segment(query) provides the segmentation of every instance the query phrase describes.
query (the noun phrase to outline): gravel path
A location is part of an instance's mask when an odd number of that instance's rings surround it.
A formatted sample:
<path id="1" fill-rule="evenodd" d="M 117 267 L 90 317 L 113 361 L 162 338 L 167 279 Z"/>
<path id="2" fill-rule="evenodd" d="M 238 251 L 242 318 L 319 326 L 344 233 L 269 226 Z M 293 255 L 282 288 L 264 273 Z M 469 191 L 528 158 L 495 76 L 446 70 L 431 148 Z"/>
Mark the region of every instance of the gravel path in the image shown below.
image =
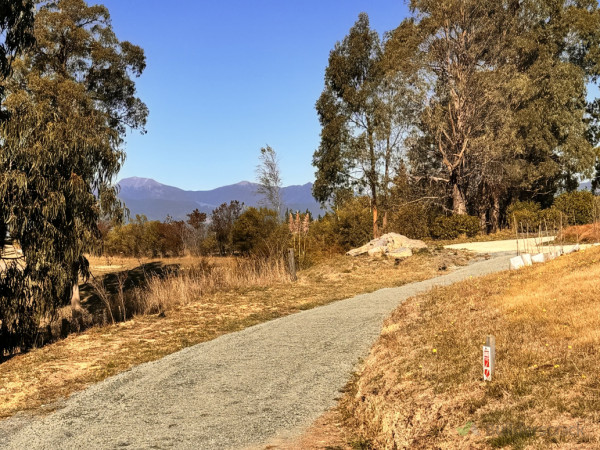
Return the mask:
<path id="1" fill-rule="evenodd" d="M 300 432 L 333 405 L 359 359 L 365 356 L 380 332 L 383 319 L 405 299 L 439 285 L 448 285 L 463 279 L 508 269 L 508 256 L 503 256 L 472 264 L 437 278 L 360 296 L 282 318 L 188 348 L 157 361 L 141 365 L 72 396 L 61 409 L 43 418 L 16 417 L 0 422 L 0 449 L 146 448 L 223 449 L 257 446 L 273 438 Z"/>
<path id="2" fill-rule="evenodd" d="M 572 249 L 575 245 L 561 245 L 557 242 L 556 246 L 550 245 L 541 247 L 541 244 L 554 241 L 555 237 L 544 237 L 538 238 L 519 239 L 505 240 L 456 244 L 448 245 L 444 248 L 453 249 L 457 249 L 468 250 L 477 253 L 490 254 L 515 253 L 519 250 L 522 253 L 530 253 L 534 254 L 540 252 L 549 252 L 561 248 L 566 252 Z M 580 245 L 581 250 L 591 245 Z"/>

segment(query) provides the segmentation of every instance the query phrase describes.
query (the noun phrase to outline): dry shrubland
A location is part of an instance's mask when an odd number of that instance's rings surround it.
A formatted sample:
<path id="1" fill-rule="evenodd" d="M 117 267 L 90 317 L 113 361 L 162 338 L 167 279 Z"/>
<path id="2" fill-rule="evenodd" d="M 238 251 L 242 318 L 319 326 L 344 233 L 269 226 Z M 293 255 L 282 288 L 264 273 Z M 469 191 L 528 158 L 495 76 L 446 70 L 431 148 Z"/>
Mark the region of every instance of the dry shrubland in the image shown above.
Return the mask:
<path id="1" fill-rule="evenodd" d="M 588 243 L 596 243 L 600 242 L 600 223 L 596 222 L 596 223 L 584 225 L 574 226 L 569 227 L 563 230 L 562 234 L 557 238 L 567 242 Z"/>
<path id="2" fill-rule="evenodd" d="M 284 260 L 240 259 L 230 259 L 227 264 L 216 265 L 205 261 L 167 277 L 154 276 L 149 279 L 146 287 L 136 292 L 137 305 L 139 314 L 147 314 L 160 313 L 178 306 L 185 305 L 219 291 L 262 287 L 291 282 L 290 277 Z"/>
<path id="3" fill-rule="evenodd" d="M 590 249 L 583 253 L 565 256 L 544 265 L 470 280 L 445 288 L 439 288 L 405 302 L 386 322 L 380 338 L 341 402 L 341 411 L 345 418 L 347 430 L 363 448 L 486 448 L 503 446 L 546 448 L 554 444 L 563 447 L 596 448 L 600 447 L 600 379 L 598 375 L 600 358 L 600 249 Z M 495 378 L 491 383 L 482 382 L 482 344 L 489 333 L 496 337 L 497 361 Z"/>

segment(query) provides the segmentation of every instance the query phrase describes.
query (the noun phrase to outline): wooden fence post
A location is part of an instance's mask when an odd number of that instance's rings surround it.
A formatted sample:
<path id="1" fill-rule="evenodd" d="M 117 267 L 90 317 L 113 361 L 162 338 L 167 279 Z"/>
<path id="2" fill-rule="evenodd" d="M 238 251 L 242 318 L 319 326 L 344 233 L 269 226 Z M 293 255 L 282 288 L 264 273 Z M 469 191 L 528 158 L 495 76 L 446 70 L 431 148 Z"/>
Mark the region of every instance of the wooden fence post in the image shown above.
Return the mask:
<path id="1" fill-rule="evenodd" d="M 294 250 L 293 248 L 289 248 L 288 251 L 288 260 L 289 270 L 292 282 L 293 281 L 297 281 Z"/>

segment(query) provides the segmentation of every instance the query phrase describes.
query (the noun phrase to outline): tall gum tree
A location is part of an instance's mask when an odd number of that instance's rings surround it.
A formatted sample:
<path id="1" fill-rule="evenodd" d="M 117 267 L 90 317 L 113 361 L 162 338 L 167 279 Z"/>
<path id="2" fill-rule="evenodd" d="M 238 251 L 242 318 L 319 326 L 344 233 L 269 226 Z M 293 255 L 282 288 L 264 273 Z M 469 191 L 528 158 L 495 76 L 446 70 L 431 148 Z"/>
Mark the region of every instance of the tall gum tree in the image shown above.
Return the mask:
<path id="1" fill-rule="evenodd" d="M 335 196 L 336 192 L 349 189 L 367 192 L 370 198 L 372 214 L 373 236 L 379 236 L 379 216 L 382 209 L 384 228 L 386 223 L 389 192 L 395 169 L 398 165 L 406 131 L 407 116 L 414 110 L 413 91 L 401 73 L 387 70 L 388 63 L 384 56 L 384 44 L 377 33 L 370 28 L 368 16 L 363 12 L 343 40 L 337 43 L 331 52 L 325 74 L 325 89 L 315 105 L 321 125 L 321 142 L 313 157 L 313 165 L 317 168 L 313 194 L 323 204 Z"/>
<path id="2" fill-rule="evenodd" d="M 12 62 L 19 53 L 34 44 L 33 33 L 33 1 L 27 0 L 0 0 L 0 127 L 4 127 L 9 115 L 3 105 L 6 84 L 11 72 Z M 13 332 L 16 319 L 27 305 L 22 302 L 15 302 L 11 294 L 16 291 L 22 291 L 28 287 L 24 284 L 19 260 L 5 258 L 4 249 L 10 215 L 10 205 L 0 201 L 0 360 L 4 358 L 5 350 L 9 352 L 21 345 L 21 341 Z M 0 170 L 0 196 L 4 192 L 6 172 Z M 5 158 L 6 146 L 5 142 L 0 142 L 0 168 Z"/>
<path id="3" fill-rule="evenodd" d="M 17 307 L 13 316 L 14 333 L 25 333 L 17 328 L 25 316 L 37 318 L 53 314 L 56 309 L 72 300 L 74 318 L 80 320 L 77 290 L 79 275 L 88 276 L 88 265 L 84 255 L 94 249 L 99 242 L 98 220 L 105 215 L 121 215 L 123 210 L 112 182 L 124 159 L 123 140 L 127 128 L 143 129 L 148 112 L 146 106 L 137 98 L 133 78 L 139 76 L 145 68 L 145 58 L 142 49 L 128 42 L 119 41 L 112 30 L 108 10 L 102 6 L 89 6 L 82 0 L 61 0 L 54 2 L 40 2 L 35 16 L 34 33 L 37 45 L 14 65 L 14 75 L 7 85 L 5 105 L 11 116 L 1 131 L 5 147 L 0 163 L 3 175 L 0 187 L 0 204 L 9 205 L 9 225 L 12 234 L 22 247 L 25 264 L 22 275 L 26 282 L 9 289 L 7 293 Z"/>
<path id="4" fill-rule="evenodd" d="M 595 0 L 575 2 L 557 0 L 539 1 L 411 0 L 411 8 L 415 16 L 415 33 L 421 43 L 412 58 L 421 63 L 420 72 L 429 85 L 428 98 L 419 125 L 421 134 L 416 146 L 411 149 L 411 169 L 420 169 L 420 174 L 447 186 L 450 209 L 454 214 L 479 214 L 483 227 L 498 228 L 503 211 L 511 200 L 533 198 L 540 202 L 551 201 L 562 179 L 573 173 L 588 174 L 593 166 L 599 113 L 598 102 L 586 103 L 586 85 L 597 80 L 599 37 L 598 6 Z"/>

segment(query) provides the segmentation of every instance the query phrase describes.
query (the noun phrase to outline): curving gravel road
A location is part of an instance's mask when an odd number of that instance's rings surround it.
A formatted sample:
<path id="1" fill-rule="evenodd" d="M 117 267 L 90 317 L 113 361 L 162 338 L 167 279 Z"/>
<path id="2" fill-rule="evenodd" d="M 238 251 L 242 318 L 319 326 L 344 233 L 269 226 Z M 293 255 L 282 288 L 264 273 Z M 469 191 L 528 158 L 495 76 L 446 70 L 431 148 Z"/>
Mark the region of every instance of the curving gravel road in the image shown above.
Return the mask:
<path id="1" fill-rule="evenodd" d="M 489 260 L 477 262 L 437 278 L 360 296 L 282 318 L 185 349 L 155 362 L 144 364 L 91 387 L 69 398 L 61 409 L 43 418 L 20 416 L 0 422 L 0 449 L 67 449 L 92 448 L 105 449 L 128 448 L 230 449 L 257 446 L 277 437 L 290 436 L 301 431 L 332 406 L 359 359 L 365 356 L 380 332 L 383 319 L 404 300 L 438 285 L 448 285 L 463 279 L 507 269 L 509 256 L 499 256 Z"/>

